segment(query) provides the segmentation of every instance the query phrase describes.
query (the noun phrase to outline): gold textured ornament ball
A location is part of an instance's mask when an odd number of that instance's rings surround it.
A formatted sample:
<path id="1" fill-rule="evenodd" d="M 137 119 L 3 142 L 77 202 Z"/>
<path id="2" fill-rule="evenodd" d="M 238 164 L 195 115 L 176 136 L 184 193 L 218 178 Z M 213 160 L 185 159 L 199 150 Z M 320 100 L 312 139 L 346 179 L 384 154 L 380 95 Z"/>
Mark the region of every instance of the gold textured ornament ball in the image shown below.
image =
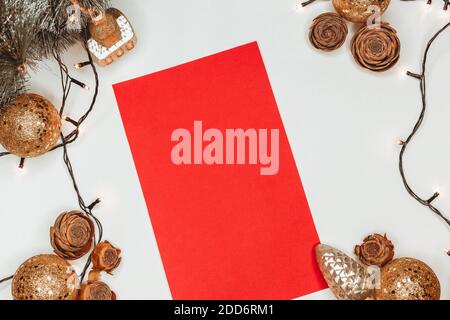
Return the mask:
<path id="1" fill-rule="evenodd" d="M 440 284 L 438 278 L 430 267 L 421 261 L 411 258 L 399 258 L 390 262 L 382 268 L 380 277 L 381 283 L 380 289 L 375 290 L 375 298 L 378 300 L 440 300 Z"/>
<path id="2" fill-rule="evenodd" d="M 368 18 L 374 14 L 371 10 L 371 6 L 377 6 L 380 10 L 380 14 L 383 14 L 387 9 L 390 3 L 390 0 L 333 0 L 333 4 L 336 10 L 341 16 L 347 20 L 353 22 L 358 23 L 367 22 Z"/>
<path id="3" fill-rule="evenodd" d="M 12 295 L 15 300 L 75 300 L 77 297 L 78 278 L 74 270 L 70 264 L 63 259 L 55 255 L 37 255 L 24 262 L 15 273 L 12 283 Z"/>
<path id="4" fill-rule="evenodd" d="M 0 109 L 0 144 L 9 152 L 22 158 L 36 157 L 45 153 L 54 147 L 60 135 L 61 129 L 61 120 L 58 112 L 50 101 L 39 95 L 29 93 L 17 96 L 13 102 L 6 106 Z"/>

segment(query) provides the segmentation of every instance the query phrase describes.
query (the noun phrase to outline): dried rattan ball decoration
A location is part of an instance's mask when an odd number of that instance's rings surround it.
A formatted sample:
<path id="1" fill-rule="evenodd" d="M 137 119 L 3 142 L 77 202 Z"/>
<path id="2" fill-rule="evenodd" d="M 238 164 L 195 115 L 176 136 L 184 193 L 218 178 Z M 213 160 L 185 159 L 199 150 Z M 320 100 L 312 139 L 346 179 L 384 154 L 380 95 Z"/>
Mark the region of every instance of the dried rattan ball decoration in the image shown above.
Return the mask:
<path id="1" fill-rule="evenodd" d="M 397 35 L 397 31 L 387 23 L 382 23 L 381 25 L 372 27 L 364 26 L 360 28 L 353 38 L 351 45 L 352 53 L 356 62 L 361 66 L 375 72 L 382 72 L 391 69 L 398 61 L 400 57 L 401 44 Z"/>
<path id="2" fill-rule="evenodd" d="M 15 300 L 76 300 L 78 293 L 77 287 L 78 279 L 74 270 L 70 264 L 63 259 L 55 255 L 37 255 L 27 260 L 19 267 L 14 276 L 12 283 L 12 295 Z"/>
<path id="3" fill-rule="evenodd" d="M 61 120 L 58 112 L 50 101 L 39 95 L 29 93 L 17 96 L 10 104 L 0 109 L 0 142 L 7 151 L 21 158 L 27 158 L 39 156 L 49 151 L 57 142 L 61 132 Z"/>
<path id="4" fill-rule="evenodd" d="M 346 23 L 342 17 L 335 13 L 329 13 L 322 14 L 315 18 L 311 24 L 309 38 L 312 45 L 316 48 L 320 50 L 327 51 L 332 51 L 337 49 L 341 47 L 344 43 L 346 39 L 348 32 L 348 28 Z"/>

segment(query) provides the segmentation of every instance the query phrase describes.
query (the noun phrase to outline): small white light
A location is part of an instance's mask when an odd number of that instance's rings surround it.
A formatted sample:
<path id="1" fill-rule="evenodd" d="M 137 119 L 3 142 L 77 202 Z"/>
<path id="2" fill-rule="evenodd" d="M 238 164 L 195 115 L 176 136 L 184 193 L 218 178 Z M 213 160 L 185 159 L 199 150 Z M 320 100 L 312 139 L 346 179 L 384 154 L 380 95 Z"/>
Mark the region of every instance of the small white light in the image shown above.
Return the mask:
<path id="1" fill-rule="evenodd" d="M 16 171 L 17 175 L 21 175 L 20 176 L 25 174 L 26 171 L 24 167 L 16 166 Z"/>
<path id="2" fill-rule="evenodd" d="M 398 70 L 400 76 L 406 78 L 407 76 L 408 68 L 406 66 L 402 66 L 398 68 L 399 72 Z"/>
<path id="3" fill-rule="evenodd" d="M 300 0 L 296 3 L 295 8 L 295 10 L 298 12 L 302 12 L 304 9 L 303 5 L 302 7 L 302 2 L 304 1 Z"/>

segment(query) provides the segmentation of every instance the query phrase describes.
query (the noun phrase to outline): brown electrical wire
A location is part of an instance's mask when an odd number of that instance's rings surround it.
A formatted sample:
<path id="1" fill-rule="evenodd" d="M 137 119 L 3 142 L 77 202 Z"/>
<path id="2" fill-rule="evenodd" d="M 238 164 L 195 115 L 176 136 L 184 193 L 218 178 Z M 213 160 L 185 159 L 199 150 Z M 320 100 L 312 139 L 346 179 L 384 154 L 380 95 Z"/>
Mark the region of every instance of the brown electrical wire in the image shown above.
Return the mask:
<path id="1" fill-rule="evenodd" d="M 12 280 L 13 276 L 11 276 L 0 280 L 0 284 L 7 281 Z"/>
<path id="2" fill-rule="evenodd" d="M 408 75 L 420 80 L 420 86 L 422 105 L 421 113 L 411 133 L 405 141 L 401 141 L 402 147 L 399 156 L 399 168 L 403 183 L 408 193 L 418 202 L 424 206 L 428 207 L 429 209 L 437 215 L 450 226 L 450 220 L 442 214 L 442 212 L 432 205 L 433 200 L 437 198 L 440 194 L 436 193 L 429 199 L 424 199 L 417 195 L 410 186 L 406 178 L 403 165 L 405 152 L 407 147 L 422 125 L 427 110 L 426 81 L 426 69 L 429 52 L 433 43 L 446 29 L 450 27 L 450 22 L 443 27 L 431 38 L 426 47 L 422 62 L 422 69 L 421 74 L 416 74 L 408 71 Z"/>
<path id="3" fill-rule="evenodd" d="M 77 121 L 73 121 L 76 125 L 75 130 L 67 136 L 61 135 L 62 142 L 57 146 L 54 149 L 61 147 L 63 150 L 63 158 L 77 196 L 79 205 L 83 212 L 92 219 L 96 223 L 98 231 L 98 238 L 94 241 L 96 245 L 102 240 L 103 234 L 103 227 L 100 221 L 92 212 L 93 208 L 100 202 L 99 198 L 89 205 L 86 204 L 81 194 L 67 148 L 69 144 L 73 142 L 78 138 L 80 125 L 85 121 L 92 111 L 95 105 L 98 96 L 99 88 L 99 79 L 97 71 L 87 47 L 87 43 L 85 38 L 84 47 L 88 56 L 95 80 L 95 88 L 92 100 L 88 109 Z M 54 56 L 60 67 L 61 79 L 61 85 L 64 93 L 63 96 L 60 111 L 60 115 L 62 115 L 66 105 L 66 101 L 70 91 L 73 78 L 69 75 L 67 66 L 63 63 L 61 57 L 55 51 Z M 91 256 L 89 256 L 79 280 L 82 282 L 91 263 Z"/>
<path id="4" fill-rule="evenodd" d="M 407 181 L 403 165 L 403 158 L 407 147 L 420 128 L 424 119 L 427 108 L 426 97 L 426 65 L 430 48 L 440 34 L 450 27 L 450 23 L 448 23 L 435 34 L 428 43 L 424 55 L 422 63 L 422 72 L 420 75 L 408 72 L 409 75 L 420 80 L 420 89 L 422 97 L 422 109 L 419 117 L 412 131 L 406 140 L 402 142 L 402 148 L 399 155 L 399 168 L 403 183 L 408 193 L 419 203 L 427 207 L 436 214 L 450 226 L 450 220 L 443 215 L 442 212 L 432 205 L 432 201 L 437 198 L 439 194 L 435 193 L 430 199 L 423 199 L 414 192 Z M 95 91 L 90 105 L 88 109 L 78 121 L 68 121 L 76 124 L 76 128 L 66 136 L 61 133 L 61 143 L 53 148 L 52 151 L 63 147 L 63 158 L 73 184 L 78 199 L 79 205 L 83 212 L 95 221 L 98 229 L 98 239 L 94 239 L 97 245 L 101 240 L 103 235 L 103 228 L 100 220 L 91 211 L 99 201 L 98 199 L 87 207 L 79 189 L 72 165 L 69 156 L 67 146 L 75 141 L 79 135 L 79 127 L 86 119 L 93 110 L 98 95 L 99 87 L 99 80 L 97 71 L 90 55 L 85 41 L 84 45 L 89 57 L 90 64 L 95 77 Z M 61 104 L 60 115 L 63 113 L 68 95 L 69 95 L 72 83 L 76 80 L 70 76 L 67 66 L 63 63 L 59 55 L 55 52 L 54 56 L 60 67 L 61 79 L 61 83 L 63 91 L 62 106 Z M 90 255 L 80 277 L 82 282 L 91 263 L 91 257 Z M 14 277 L 10 276 L 0 280 L 0 284 L 10 280 Z M 316 0 L 310 0 L 301 4 L 305 6 Z M 5 152 L 1 152 L 0 157 L 8 155 L 11 153 Z M 444 0 L 445 4 L 448 5 L 449 0 Z M 401 0 L 405 2 L 410 0 Z"/>
<path id="5" fill-rule="evenodd" d="M 302 8 L 303 7 L 305 7 L 315 2 L 317 0 L 308 0 L 301 3 Z"/>
<path id="6" fill-rule="evenodd" d="M 422 62 L 422 70 L 421 74 L 412 73 L 408 71 L 408 75 L 417 79 L 420 80 L 420 86 L 422 105 L 421 113 L 412 131 L 406 140 L 401 142 L 402 147 L 399 156 L 399 170 L 404 185 L 409 195 L 422 205 L 427 207 L 439 217 L 450 227 L 450 219 L 446 217 L 443 213 L 432 204 L 435 199 L 439 197 L 439 193 L 435 192 L 430 198 L 426 199 L 421 198 L 411 187 L 407 181 L 403 163 L 404 163 L 404 155 L 407 147 L 420 128 L 424 119 L 427 108 L 426 89 L 426 64 L 428 59 L 428 55 L 432 45 L 442 32 L 443 32 L 450 27 L 450 22 L 443 27 L 431 38 L 426 47 Z M 448 9 L 450 5 L 450 0 L 443 0 L 444 4 L 444 10 Z M 317 0 L 309 0 L 301 3 L 302 6 L 306 6 L 316 1 Z M 428 0 L 427 4 L 431 5 L 433 0 Z M 416 0 L 400 0 L 405 2 L 410 1 L 418 1 Z"/>
<path id="7" fill-rule="evenodd" d="M 63 150 L 63 159 L 67 169 L 77 196 L 78 202 L 81 210 L 95 222 L 98 230 L 98 236 L 94 241 L 95 245 L 102 241 L 103 235 L 103 227 L 100 220 L 91 212 L 100 201 L 100 199 L 96 200 L 89 205 L 86 204 L 81 194 L 69 155 L 67 146 L 77 140 L 79 136 L 79 128 L 81 125 L 88 117 L 92 111 L 96 103 L 99 91 L 99 78 L 98 73 L 87 46 L 87 32 L 84 38 L 84 47 L 88 56 L 88 63 L 84 63 L 91 66 L 95 81 L 95 87 L 92 99 L 88 109 L 77 121 L 70 119 L 67 121 L 75 125 L 75 129 L 67 135 L 65 137 L 61 132 L 61 142 L 49 151 L 53 151 L 62 147 Z M 63 92 L 61 105 L 59 113 L 62 117 L 65 108 L 67 99 L 70 93 L 73 83 L 80 85 L 82 83 L 75 79 L 70 75 L 67 67 L 63 62 L 59 54 L 55 49 L 53 55 L 59 66 L 60 72 L 61 87 Z M 88 258 L 86 263 L 80 276 L 80 282 L 82 282 L 86 275 L 91 263 L 91 254 Z M 0 284 L 13 279 L 13 275 L 0 280 Z M 10 155 L 9 151 L 0 153 L 0 157 Z"/>
<path id="8" fill-rule="evenodd" d="M 443 10 L 447 11 L 450 5 L 450 0 L 441 0 L 445 3 L 444 4 Z M 414 1 L 415 2 L 419 0 L 401 0 L 399 1 L 408 2 L 412 2 Z M 432 0 L 427 0 L 427 4 L 430 5 L 432 5 Z"/>

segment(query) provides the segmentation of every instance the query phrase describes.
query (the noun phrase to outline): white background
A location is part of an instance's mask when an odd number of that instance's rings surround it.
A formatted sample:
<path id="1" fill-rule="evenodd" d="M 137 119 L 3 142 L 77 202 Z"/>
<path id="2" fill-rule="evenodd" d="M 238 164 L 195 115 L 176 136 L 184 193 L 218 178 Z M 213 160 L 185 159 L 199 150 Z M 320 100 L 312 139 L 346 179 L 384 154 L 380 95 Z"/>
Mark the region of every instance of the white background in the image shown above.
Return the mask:
<path id="1" fill-rule="evenodd" d="M 398 171 L 398 146 L 395 142 L 410 131 L 420 111 L 419 81 L 404 76 L 405 69 L 419 70 L 422 53 L 428 40 L 434 32 L 450 20 L 450 13 L 443 14 L 441 0 L 428 9 L 424 1 L 405 3 L 394 0 L 384 18 L 397 29 L 402 43 L 402 56 L 397 68 L 385 74 L 374 74 L 364 71 L 354 63 L 349 50 L 349 38 L 344 48 L 334 53 L 324 54 L 312 49 L 307 39 L 309 22 L 318 14 L 332 10 L 332 3 L 321 1 L 299 11 L 296 0 L 128 0 L 112 2 L 126 14 L 134 26 L 139 39 L 137 48 L 114 65 L 100 70 L 101 90 L 95 110 L 85 124 L 81 138 L 69 150 L 82 192 L 87 202 L 101 196 L 105 201 L 95 210 L 105 227 L 105 237 L 123 249 L 123 262 L 115 276 L 105 278 L 121 299 L 167 299 L 171 298 L 137 176 L 112 89 L 112 84 L 170 67 L 256 40 L 259 44 L 322 242 L 333 245 L 349 253 L 364 236 L 374 232 L 387 233 L 395 244 L 397 257 L 410 256 L 426 261 L 435 271 L 441 281 L 443 298 L 450 299 L 450 258 L 444 254 L 444 249 L 450 246 L 450 229 L 428 211 L 412 200 L 403 188 Z M 11 275 L 19 264 L 32 255 L 50 252 L 49 227 L 60 212 L 77 208 L 76 199 L 59 151 L 27 161 L 24 172 L 17 170 L 18 158 L 8 157 L 0 159 L 0 277 Z M 422 129 L 406 155 L 406 170 L 412 185 L 422 197 L 430 197 L 437 187 L 442 194 L 435 204 L 450 216 L 450 114 L 449 101 L 450 29 L 436 44 L 430 57 L 429 70 L 429 110 Z M 59 79 L 55 64 L 50 61 L 42 64 L 38 73 L 33 75 L 31 90 L 46 96 L 58 105 L 60 97 Z M 75 88 L 69 102 L 68 114 L 75 118 L 85 110 L 91 93 Z M 70 65 L 86 60 L 80 45 L 68 51 L 65 61 Z M 72 69 L 73 75 L 93 85 L 89 67 L 79 71 Z M 9 284 L 1 284 L 0 299 L 11 299 Z M 327 290 L 308 297 L 319 298 L 333 298 Z"/>

